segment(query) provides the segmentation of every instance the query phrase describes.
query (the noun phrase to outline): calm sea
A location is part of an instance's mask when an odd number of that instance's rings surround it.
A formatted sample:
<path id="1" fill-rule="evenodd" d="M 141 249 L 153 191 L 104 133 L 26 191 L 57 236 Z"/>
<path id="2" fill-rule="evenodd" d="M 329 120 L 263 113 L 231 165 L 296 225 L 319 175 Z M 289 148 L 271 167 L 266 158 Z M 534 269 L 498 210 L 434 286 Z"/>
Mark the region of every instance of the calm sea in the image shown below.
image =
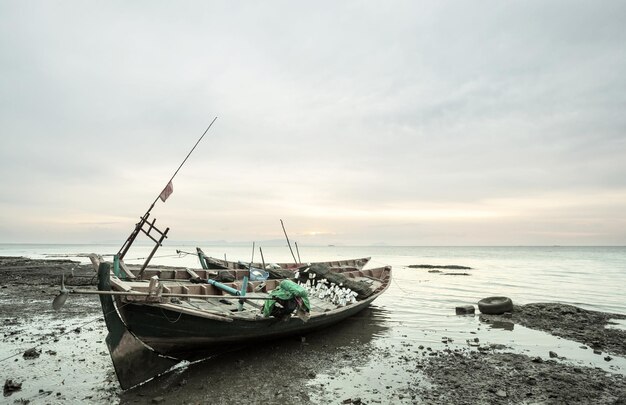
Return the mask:
<path id="1" fill-rule="evenodd" d="M 367 257 L 372 258 L 368 267 L 391 265 L 394 269 L 394 281 L 387 295 L 392 302 L 401 299 L 414 310 L 421 311 L 423 307 L 435 312 L 449 312 L 450 308 L 459 303 L 474 303 L 481 298 L 490 295 L 503 295 L 511 297 L 516 303 L 545 302 L 562 302 L 576 305 L 589 309 L 626 314 L 626 247 L 462 247 L 318 246 L 312 247 L 300 246 L 298 253 L 302 262 Z M 31 258 L 68 258 L 88 263 L 86 255 L 93 252 L 111 256 L 119 250 L 119 245 L 92 245 L 0 244 L 0 256 L 25 256 Z M 160 247 L 151 263 L 200 268 L 195 252 L 195 245 L 174 245 Z M 252 247 L 201 245 L 204 252 L 210 256 L 237 261 L 261 261 L 258 246 L 253 255 Z M 466 276 L 431 273 L 424 269 L 409 269 L 410 264 L 457 265 L 472 267 L 469 271 L 455 271 L 470 273 Z M 293 260 L 288 247 L 262 246 L 265 262 L 285 262 Z M 136 246 L 126 256 L 127 263 L 142 263 L 149 253 L 152 247 Z"/>
<path id="2" fill-rule="evenodd" d="M 455 316 L 455 305 L 475 304 L 481 298 L 498 295 L 508 296 L 517 304 L 536 302 L 558 302 L 576 305 L 586 309 L 626 314 L 626 247 L 368 247 L 333 246 L 317 247 L 299 246 L 302 262 L 353 258 L 371 256 L 369 267 L 392 265 L 394 273 L 392 285 L 386 293 L 375 301 L 371 308 L 359 317 L 359 326 L 347 334 L 381 347 L 393 347 L 394 342 L 441 348 L 443 336 L 460 345 L 477 337 L 483 342 L 506 345 L 510 350 L 531 355 L 547 356 L 548 351 L 553 350 L 573 363 L 602 367 L 608 371 L 626 374 L 626 359 L 619 357 L 608 363 L 590 350 L 581 349 L 581 344 L 513 324 L 497 325 L 483 323 L 479 317 Z M 70 258 L 88 262 L 87 253 L 114 254 L 120 247 L 115 245 L 12 245 L 0 244 L 0 256 L 26 256 L 32 258 Z M 156 254 L 152 263 L 200 268 L 194 245 L 165 245 Z M 252 247 L 204 245 L 203 250 L 207 255 L 232 260 L 251 261 Z M 408 268 L 412 264 L 449 265 L 470 266 L 472 270 L 460 270 L 470 275 L 451 275 Z M 263 248 L 265 262 L 292 261 L 288 247 L 269 246 Z M 152 248 L 138 246 L 127 254 L 125 262 L 140 264 Z M 253 260 L 260 260 L 258 247 Z M 177 254 L 177 250 L 191 254 Z"/>

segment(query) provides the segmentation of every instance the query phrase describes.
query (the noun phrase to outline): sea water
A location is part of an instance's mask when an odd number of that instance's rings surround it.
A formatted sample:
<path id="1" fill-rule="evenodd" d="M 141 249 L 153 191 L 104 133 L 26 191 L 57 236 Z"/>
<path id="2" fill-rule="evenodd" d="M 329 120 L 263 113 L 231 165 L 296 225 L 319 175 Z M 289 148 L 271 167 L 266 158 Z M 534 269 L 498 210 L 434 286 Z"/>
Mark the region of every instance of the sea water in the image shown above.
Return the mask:
<path id="1" fill-rule="evenodd" d="M 368 268 L 389 265 L 393 267 L 393 283 L 383 299 L 389 308 L 404 303 L 409 311 L 446 314 L 458 304 L 473 304 L 485 296 L 502 295 L 511 297 L 518 305 L 533 302 L 560 302 L 579 306 L 586 309 L 626 314 L 626 247 L 436 247 L 352 246 L 300 246 L 292 252 L 302 262 L 371 257 Z M 261 261 L 258 243 L 253 253 L 252 246 L 212 245 L 195 244 L 191 245 L 165 245 L 156 252 L 150 263 L 195 268 L 201 268 L 194 249 L 199 245 L 208 256 L 242 262 Z M 89 263 L 88 254 L 95 253 L 110 257 L 119 251 L 119 245 L 7 244 L 0 244 L 0 256 L 24 256 L 29 258 L 68 259 Z M 294 261 L 291 251 L 285 246 L 261 246 L 265 263 Z M 132 264 L 142 264 L 152 251 L 152 246 L 134 246 L 126 255 L 125 262 Z M 472 270 L 449 270 L 439 273 L 407 267 L 416 264 L 468 266 Z M 448 273 L 467 273 L 467 275 L 452 275 Z"/>
<path id="2" fill-rule="evenodd" d="M 386 350 L 409 346 L 413 348 L 421 346 L 435 350 L 446 348 L 468 348 L 468 342 L 477 339 L 483 344 L 497 344 L 505 350 L 548 359 L 550 351 L 554 351 L 567 362 L 581 366 L 600 367 L 608 372 L 626 374 L 626 359 L 615 355 L 610 362 L 604 360 L 606 353 L 598 355 L 582 344 L 508 322 L 496 324 L 484 322 L 480 316 L 456 316 L 455 307 L 461 305 L 474 305 L 482 298 L 490 296 L 508 296 L 517 304 L 540 302 L 557 302 L 575 305 L 590 310 L 626 314 L 626 247 L 430 247 L 356 246 L 300 246 L 292 253 L 286 246 L 261 246 L 265 263 L 294 261 L 293 256 L 299 257 L 301 262 L 336 260 L 364 257 L 372 257 L 367 268 L 389 265 L 393 266 L 393 280 L 388 290 L 372 304 L 371 308 L 359 314 L 348 324 L 357 327 L 340 327 L 341 336 L 333 336 L 333 331 L 324 334 L 324 339 L 346 342 L 352 341 Z M 347 397 L 351 388 L 365 385 L 396 386 L 411 377 L 399 371 L 380 374 L 380 367 L 393 370 L 395 358 L 391 358 L 366 360 L 361 365 L 342 372 L 343 377 L 317 375 L 315 383 L 323 382 L 329 390 L 340 389 Z M 119 249 L 118 245 L 0 245 L 0 256 L 25 256 L 31 258 L 67 258 L 89 263 L 88 254 L 93 252 L 113 256 Z M 155 254 L 151 263 L 195 268 L 201 267 L 195 252 L 196 244 L 163 245 Z M 208 256 L 246 262 L 261 260 L 258 243 L 253 253 L 252 246 L 219 246 L 198 244 Z M 150 253 L 151 246 L 133 246 L 124 259 L 128 263 L 140 265 Z M 468 266 L 470 270 L 447 270 L 433 273 L 427 269 L 408 267 L 415 264 Z M 622 322 L 612 327 L 625 327 Z"/>

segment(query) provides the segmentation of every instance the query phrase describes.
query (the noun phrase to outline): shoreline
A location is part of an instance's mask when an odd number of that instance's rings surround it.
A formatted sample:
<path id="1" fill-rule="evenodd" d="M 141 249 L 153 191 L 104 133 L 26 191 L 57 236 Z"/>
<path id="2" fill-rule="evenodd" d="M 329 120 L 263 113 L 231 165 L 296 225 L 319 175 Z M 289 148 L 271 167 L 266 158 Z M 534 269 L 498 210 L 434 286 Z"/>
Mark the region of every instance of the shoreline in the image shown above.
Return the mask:
<path id="1" fill-rule="evenodd" d="M 371 336 L 357 336 L 353 332 L 368 320 L 368 312 L 335 328 L 310 334 L 304 337 L 268 342 L 257 347 L 250 347 L 174 371 L 136 388 L 123 392 L 119 388 L 104 341 L 106 334 L 99 303 L 91 297 L 71 296 L 62 311 L 52 311 L 51 302 L 60 285 L 61 274 L 65 272 L 67 286 L 90 286 L 95 282 L 93 267 L 69 260 L 36 260 L 14 257 L 0 257 L 0 314 L 2 335 L 7 343 L 3 349 L 3 357 L 15 354 L 4 363 L 5 378 L 21 384 L 21 389 L 6 395 L 4 400 L 37 403 L 60 403 L 79 400 L 95 403 L 231 403 L 233 393 L 246 392 L 250 403 L 282 403 L 293 401 L 304 403 L 487 403 L 585 403 L 594 402 L 626 404 L 626 375 L 573 364 L 558 356 L 546 359 L 516 353 L 509 348 L 482 342 L 460 346 L 451 342 L 441 349 L 413 345 L 408 341 L 373 344 Z M 626 353 L 626 330 L 604 328 L 609 319 L 626 319 L 626 315 L 590 311 L 566 304 L 529 304 L 516 307 L 510 316 L 478 315 L 484 323 L 513 323 L 577 342 L 610 357 L 623 357 Z M 384 382 L 367 386 L 351 383 L 355 373 L 368 373 Z M 24 358 L 23 353 L 35 345 L 39 354 L 33 358 Z M 289 377 L 280 378 L 288 370 Z"/>

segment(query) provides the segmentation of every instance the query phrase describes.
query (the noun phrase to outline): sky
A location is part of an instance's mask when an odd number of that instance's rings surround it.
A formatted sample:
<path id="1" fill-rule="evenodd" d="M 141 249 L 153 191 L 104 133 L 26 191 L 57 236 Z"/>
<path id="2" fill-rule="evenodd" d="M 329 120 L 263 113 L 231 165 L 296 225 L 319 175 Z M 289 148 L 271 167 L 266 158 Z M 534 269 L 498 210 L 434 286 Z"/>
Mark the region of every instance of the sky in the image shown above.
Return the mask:
<path id="1" fill-rule="evenodd" d="M 151 213 L 174 241 L 258 241 L 280 239 L 282 218 L 291 239 L 303 244 L 454 246 L 513 245 L 626 245 L 626 1 L 342 1 L 297 2 L 163 1 L 1 1 L 0 13 L 0 243 L 86 243 L 124 241 L 215 116 L 217 120 L 173 180 L 174 192 L 165 203 L 158 201 Z"/>

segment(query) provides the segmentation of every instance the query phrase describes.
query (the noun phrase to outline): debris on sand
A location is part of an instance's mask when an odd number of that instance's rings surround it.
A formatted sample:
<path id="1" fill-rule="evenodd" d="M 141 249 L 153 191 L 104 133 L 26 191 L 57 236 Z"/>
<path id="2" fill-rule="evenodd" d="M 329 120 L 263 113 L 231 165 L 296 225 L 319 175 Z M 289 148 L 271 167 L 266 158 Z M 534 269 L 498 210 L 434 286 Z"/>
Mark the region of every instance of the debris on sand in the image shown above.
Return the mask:
<path id="1" fill-rule="evenodd" d="M 414 394 L 427 402 L 435 397 L 437 403 L 460 404 L 469 403 L 499 403 L 504 399 L 510 403 L 603 403 L 612 404 L 626 395 L 626 378 L 621 375 L 612 375 L 591 367 L 575 367 L 558 363 L 554 360 L 538 362 L 526 355 L 510 353 L 491 353 L 487 355 L 475 352 L 471 352 L 464 355 L 457 355 L 429 357 L 423 370 L 433 384 L 430 388 L 417 386 L 412 390 Z"/>
<path id="2" fill-rule="evenodd" d="M 35 348 L 30 348 L 23 353 L 23 358 L 26 359 L 31 359 L 38 358 L 40 355 L 42 353 Z"/>
<path id="3" fill-rule="evenodd" d="M 21 390 L 22 384 L 11 379 L 7 379 L 5 382 L 3 392 L 4 396 L 10 396 L 13 392 Z"/>

